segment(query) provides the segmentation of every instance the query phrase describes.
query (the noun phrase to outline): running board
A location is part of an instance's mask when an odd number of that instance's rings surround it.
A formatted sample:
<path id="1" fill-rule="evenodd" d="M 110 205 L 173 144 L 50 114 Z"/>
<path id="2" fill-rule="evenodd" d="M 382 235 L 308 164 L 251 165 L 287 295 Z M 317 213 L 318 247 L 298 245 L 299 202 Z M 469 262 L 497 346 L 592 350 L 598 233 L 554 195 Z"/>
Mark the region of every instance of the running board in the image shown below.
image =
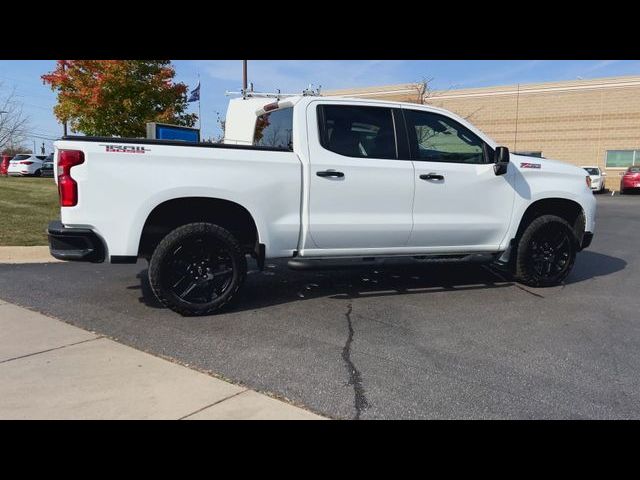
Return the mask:
<path id="1" fill-rule="evenodd" d="M 437 255 L 401 256 L 377 257 L 316 257 L 312 258 L 298 257 L 292 259 L 288 261 L 288 268 L 295 270 L 325 270 L 351 268 L 360 268 L 370 266 L 386 266 L 429 263 L 427 264 L 460 263 L 489 263 L 493 262 L 500 256 L 502 252 L 496 253 L 483 253 L 461 254 Z"/>

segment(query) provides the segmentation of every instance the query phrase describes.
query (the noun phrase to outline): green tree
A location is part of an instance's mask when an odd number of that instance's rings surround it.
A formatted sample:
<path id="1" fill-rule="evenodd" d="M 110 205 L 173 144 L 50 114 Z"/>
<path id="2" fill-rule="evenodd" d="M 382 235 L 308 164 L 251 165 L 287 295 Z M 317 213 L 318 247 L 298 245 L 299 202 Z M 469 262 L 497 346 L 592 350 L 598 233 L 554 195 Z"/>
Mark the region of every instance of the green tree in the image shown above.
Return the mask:
<path id="1" fill-rule="evenodd" d="M 55 70 L 42 76 L 43 81 L 58 93 L 58 102 L 54 109 L 55 116 L 62 122 L 69 122 L 71 129 L 89 135 L 103 136 L 144 137 L 146 133 L 146 123 L 151 121 L 192 127 L 197 119 L 197 115 L 185 113 L 188 105 L 186 96 L 187 86 L 182 83 L 174 83 L 175 71 L 169 60 L 58 60 Z"/>

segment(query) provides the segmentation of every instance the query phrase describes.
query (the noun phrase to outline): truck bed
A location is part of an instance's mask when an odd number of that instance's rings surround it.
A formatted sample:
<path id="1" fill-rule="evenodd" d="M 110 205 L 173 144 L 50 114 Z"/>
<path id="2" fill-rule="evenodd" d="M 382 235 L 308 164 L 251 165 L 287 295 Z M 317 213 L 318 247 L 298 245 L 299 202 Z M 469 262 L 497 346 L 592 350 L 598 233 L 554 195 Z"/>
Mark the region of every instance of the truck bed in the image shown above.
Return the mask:
<path id="1" fill-rule="evenodd" d="M 188 143 L 184 141 L 103 137 L 66 136 L 56 142 L 56 171 L 59 150 L 82 150 L 85 162 L 72 168 L 72 175 L 78 186 L 78 202 L 76 206 L 61 208 L 61 220 L 65 227 L 91 229 L 105 242 L 107 259 L 114 257 L 133 257 L 138 255 L 141 236 L 145 223 L 151 213 L 163 203 L 177 199 L 210 198 L 232 202 L 246 209 L 254 219 L 260 240 L 266 246 L 268 257 L 288 257 L 297 249 L 300 229 L 301 211 L 302 165 L 295 152 L 280 148 L 204 143 Z"/>

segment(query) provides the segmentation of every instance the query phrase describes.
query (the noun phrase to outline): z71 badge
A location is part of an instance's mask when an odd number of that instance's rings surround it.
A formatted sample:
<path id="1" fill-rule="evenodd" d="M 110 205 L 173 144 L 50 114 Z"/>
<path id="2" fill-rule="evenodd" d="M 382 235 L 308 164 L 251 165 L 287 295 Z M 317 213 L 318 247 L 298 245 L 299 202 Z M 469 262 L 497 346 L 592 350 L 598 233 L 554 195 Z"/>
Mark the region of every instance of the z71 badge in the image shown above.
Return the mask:
<path id="1" fill-rule="evenodd" d="M 130 153 L 143 154 L 151 150 L 141 146 L 114 145 L 110 144 L 103 144 L 105 147 L 105 151 L 109 153 Z"/>
<path id="2" fill-rule="evenodd" d="M 541 164 L 524 162 L 521 162 L 520 167 L 523 168 L 541 169 Z"/>

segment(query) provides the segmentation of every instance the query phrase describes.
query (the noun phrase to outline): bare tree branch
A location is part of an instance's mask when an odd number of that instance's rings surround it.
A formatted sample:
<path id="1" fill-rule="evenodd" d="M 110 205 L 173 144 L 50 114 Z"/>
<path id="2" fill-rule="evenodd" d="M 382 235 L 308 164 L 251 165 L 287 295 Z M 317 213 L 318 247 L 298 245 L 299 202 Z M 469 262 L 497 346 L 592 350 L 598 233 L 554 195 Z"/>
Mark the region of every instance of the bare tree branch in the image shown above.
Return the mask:
<path id="1" fill-rule="evenodd" d="M 440 90 L 436 91 L 431 88 L 430 85 L 434 78 L 423 77 L 421 81 L 414 84 L 416 92 L 415 99 L 415 103 L 422 104 L 427 104 L 432 102 L 440 97 L 448 94 L 453 89 L 453 85 L 444 90 Z M 481 107 L 467 115 L 462 117 L 466 120 L 471 120 L 474 115 L 484 108 Z"/>
<path id="2" fill-rule="evenodd" d="M 29 128 L 29 119 L 23 112 L 21 103 L 16 99 L 15 88 L 7 95 L 0 94 L 0 124 L 0 151 L 7 149 L 14 149 L 19 148 L 26 139 L 27 132 Z M 0 82 L 0 93 L 4 84 Z"/>

